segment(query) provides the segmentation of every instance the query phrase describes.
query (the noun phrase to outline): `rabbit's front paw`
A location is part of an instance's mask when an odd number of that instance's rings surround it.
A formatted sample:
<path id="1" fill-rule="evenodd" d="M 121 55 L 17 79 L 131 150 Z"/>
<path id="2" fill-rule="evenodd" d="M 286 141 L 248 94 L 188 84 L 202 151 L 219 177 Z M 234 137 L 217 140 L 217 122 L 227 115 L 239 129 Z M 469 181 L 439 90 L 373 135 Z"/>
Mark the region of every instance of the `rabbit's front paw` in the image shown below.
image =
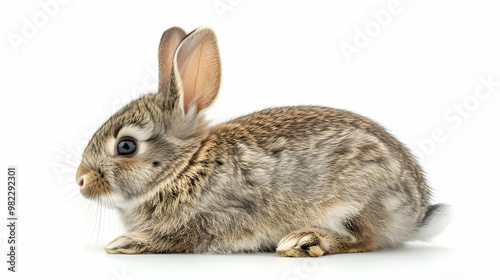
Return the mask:
<path id="1" fill-rule="evenodd" d="M 326 251 L 323 244 L 322 245 L 321 237 L 313 231 L 307 230 L 305 231 L 296 231 L 289 234 L 282 239 L 278 245 L 277 250 L 277 255 L 284 257 L 318 257 L 324 255 Z"/>
<path id="2" fill-rule="evenodd" d="M 107 253 L 114 254 L 136 254 L 147 253 L 146 247 L 145 245 L 147 244 L 146 239 L 142 235 L 134 233 L 123 235 L 118 237 L 109 243 L 104 249 Z"/>

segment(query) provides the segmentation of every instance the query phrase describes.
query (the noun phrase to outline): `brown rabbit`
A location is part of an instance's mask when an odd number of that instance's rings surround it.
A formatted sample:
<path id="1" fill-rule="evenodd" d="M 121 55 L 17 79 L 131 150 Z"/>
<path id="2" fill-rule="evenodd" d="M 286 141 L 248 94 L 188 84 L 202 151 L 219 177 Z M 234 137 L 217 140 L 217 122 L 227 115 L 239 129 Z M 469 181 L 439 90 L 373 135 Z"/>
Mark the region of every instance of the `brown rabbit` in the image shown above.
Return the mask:
<path id="1" fill-rule="evenodd" d="M 277 251 L 279 256 L 302 257 L 341 253 L 362 252 L 397 246 L 409 240 L 430 238 L 444 227 L 449 208 L 445 204 L 429 205 L 430 193 L 420 169 L 408 150 L 379 125 L 368 119 L 346 111 L 322 107 L 288 107 L 265 110 L 212 127 L 208 126 L 203 113 L 215 102 L 220 88 L 221 66 L 216 36 L 211 29 L 200 28 L 187 35 L 179 28 L 174 27 L 163 33 L 159 48 L 159 93 L 146 95 L 130 103 L 116 113 L 95 133 L 83 154 L 83 159 L 77 171 L 77 179 L 82 195 L 90 199 L 110 200 L 119 212 L 128 232 L 105 246 L 107 253 L 139 254 L 144 253 L 176 253 Z"/>

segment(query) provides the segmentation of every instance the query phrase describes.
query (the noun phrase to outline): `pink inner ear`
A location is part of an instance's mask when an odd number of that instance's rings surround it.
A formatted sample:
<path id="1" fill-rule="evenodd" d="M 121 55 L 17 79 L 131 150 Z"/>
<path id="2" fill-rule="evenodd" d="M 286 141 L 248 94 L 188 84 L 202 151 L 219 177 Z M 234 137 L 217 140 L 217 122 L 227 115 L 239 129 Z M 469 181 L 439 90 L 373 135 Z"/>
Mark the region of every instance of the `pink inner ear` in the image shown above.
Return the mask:
<path id="1" fill-rule="evenodd" d="M 184 99 L 184 108 L 185 112 L 187 112 L 195 99 L 197 94 L 197 87 L 198 83 L 203 82 L 199 80 L 201 77 L 200 73 L 200 69 L 202 53 L 202 48 L 195 48 L 191 45 L 190 47 L 189 45 L 179 51 L 177 59 L 179 73 L 182 80 Z"/>
<path id="2" fill-rule="evenodd" d="M 217 97 L 220 85 L 220 78 L 221 70 L 217 44 L 214 34 L 209 30 L 199 30 L 187 37 L 179 46 L 176 58 L 177 70 L 182 83 L 184 108 L 186 113 L 191 106 L 196 106 L 197 111 L 210 107 Z"/>

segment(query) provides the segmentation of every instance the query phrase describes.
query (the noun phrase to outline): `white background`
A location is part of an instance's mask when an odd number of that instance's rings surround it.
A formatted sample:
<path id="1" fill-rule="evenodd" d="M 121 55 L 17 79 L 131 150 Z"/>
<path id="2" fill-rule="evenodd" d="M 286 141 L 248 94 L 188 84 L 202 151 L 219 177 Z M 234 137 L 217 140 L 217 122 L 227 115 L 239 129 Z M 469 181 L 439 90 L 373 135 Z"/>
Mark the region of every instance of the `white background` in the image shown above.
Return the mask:
<path id="1" fill-rule="evenodd" d="M 366 0 L 362 1 L 274 1 L 214 0 L 203 1 L 28 1 L 2 1 L 0 5 L 1 148 L 0 159 L 1 178 L 6 181 L 8 165 L 18 166 L 18 274 L 7 272 L 6 257 L 7 227 L 0 225 L 1 279 L 59 278 L 64 279 L 171 279 L 175 277 L 287 279 L 316 279 L 320 276 L 351 279 L 498 279 L 497 262 L 499 227 L 499 150 L 500 88 L 498 82 L 487 91 L 480 79 L 500 81 L 500 6 L 497 1 Z M 101 248 L 121 231 L 113 212 L 103 210 L 79 197 L 74 178 L 78 158 L 72 153 L 80 154 L 89 138 L 103 121 L 133 97 L 156 89 L 157 47 L 162 32 L 172 26 L 181 26 L 188 32 L 199 26 L 212 26 L 219 39 L 223 68 L 223 82 L 220 97 L 207 116 L 218 122 L 266 107 L 287 105 L 316 104 L 346 109 L 365 115 L 381 123 L 417 154 L 433 189 L 436 201 L 455 205 L 455 221 L 444 233 L 428 245 L 414 244 L 398 250 L 359 254 L 329 256 L 315 259 L 284 259 L 272 254 L 220 255 L 164 255 L 132 256 L 108 255 Z M 2 220 L 6 222 L 6 182 L 0 200 Z M 341 49 L 349 45 L 357 51 L 347 56 Z"/>

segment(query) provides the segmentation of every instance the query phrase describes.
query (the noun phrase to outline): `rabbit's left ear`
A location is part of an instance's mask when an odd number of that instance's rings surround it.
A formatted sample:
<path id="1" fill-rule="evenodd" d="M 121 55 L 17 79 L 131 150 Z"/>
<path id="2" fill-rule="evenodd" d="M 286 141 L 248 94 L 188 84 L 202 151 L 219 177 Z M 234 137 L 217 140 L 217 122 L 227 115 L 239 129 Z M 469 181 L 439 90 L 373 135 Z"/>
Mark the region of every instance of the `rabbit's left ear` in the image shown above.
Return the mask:
<path id="1" fill-rule="evenodd" d="M 185 31 L 178 27 L 172 27 L 164 32 L 161 39 L 158 51 L 159 73 L 159 92 L 166 92 L 169 84 L 172 73 L 173 65 L 173 58 L 177 48 L 182 40 L 186 35 Z"/>
<path id="2" fill-rule="evenodd" d="M 186 36 L 179 45 L 174 55 L 172 77 L 178 90 L 178 94 L 181 107 L 186 114 L 194 105 L 197 113 L 212 106 L 218 96 L 221 80 L 221 64 L 217 40 L 214 32 L 208 28 L 199 28 Z"/>

